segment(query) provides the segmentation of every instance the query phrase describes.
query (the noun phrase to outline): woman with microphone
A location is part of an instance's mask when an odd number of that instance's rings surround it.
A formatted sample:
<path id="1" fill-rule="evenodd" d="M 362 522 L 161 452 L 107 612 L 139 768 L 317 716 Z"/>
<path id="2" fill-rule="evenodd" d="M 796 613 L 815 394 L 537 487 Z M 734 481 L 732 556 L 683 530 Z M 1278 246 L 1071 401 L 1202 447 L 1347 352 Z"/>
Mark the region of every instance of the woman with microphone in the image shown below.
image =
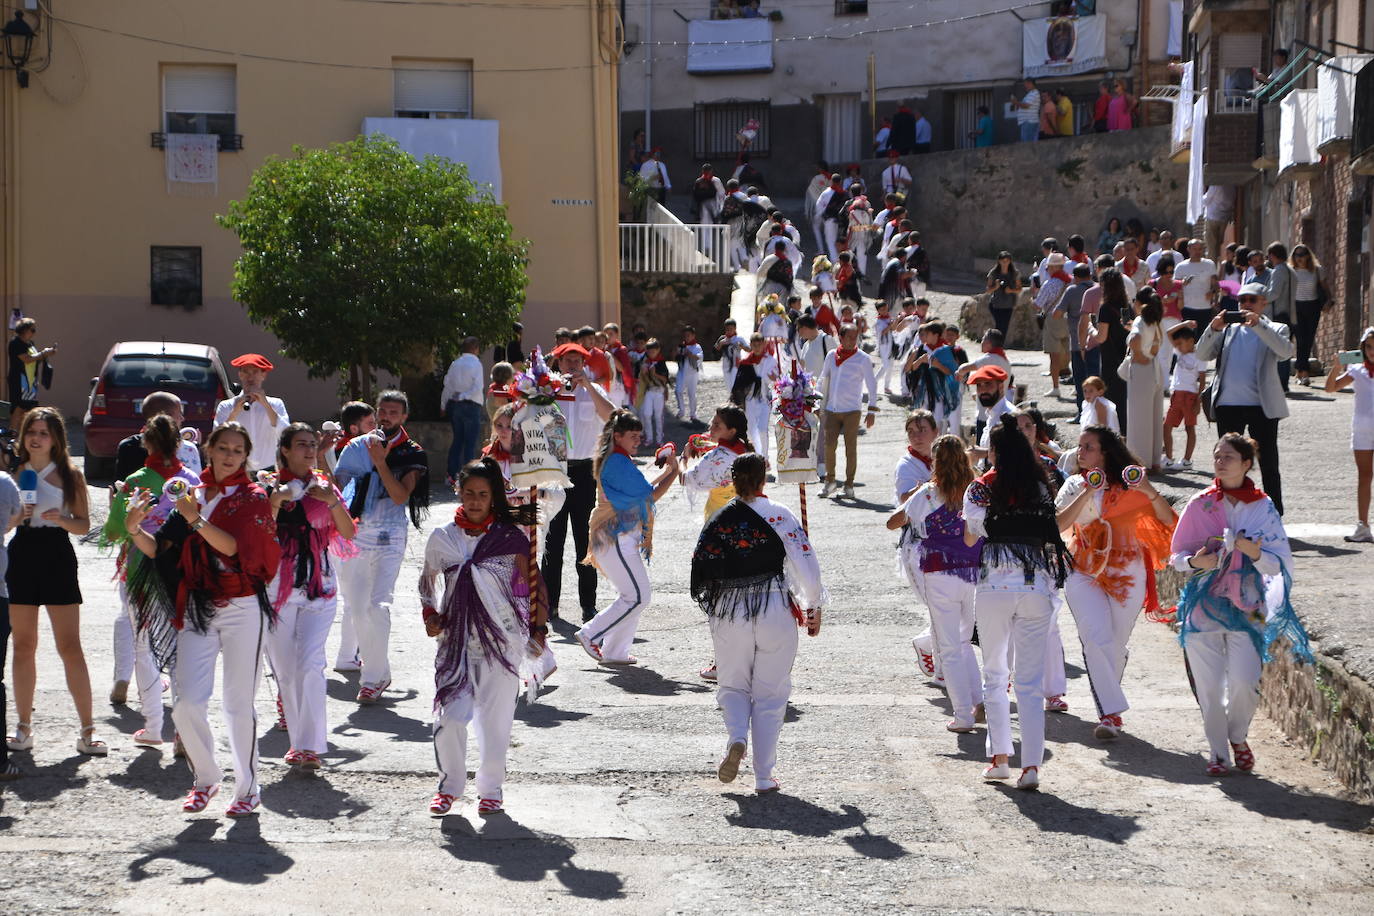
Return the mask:
<path id="1" fill-rule="evenodd" d="M 37 407 L 25 413 L 17 444 L 17 479 L 21 495 L 22 519 L 9 547 L 10 564 L 6 574 L 14 641 L 14 674 L 18 728 L 8 744 L 10 750 L 30 750 L 34 743 L 32 716 L 36 676 L 35 657 L 38 644 L 38 606 L 47 606 L 56 645 L 81 724 L 75 748 L 83 755 L 106 756 L 108 747 L 94 736 L 90 679 L 79 635 L 81 594 L 76 556 L 69 536 L 87 534 L 90 528 L 87 488 L 82 473 L 69 458 L 65 428 L 61 414 L 52 407 Z"/>
<path id="2" fill-rule="evenodd" d="M 253 697 L 261 672 L 262 649 L 268 628 L 276 619 L 265 588 L 277 574 L 282 560 L 275 521 L 267 494 L 245 472 L 253 443 L 244 427 L 232 421 L 212 431 L 206 449 L 207 464 L 198 487 L 180 497 L 167 521 L 152 536 L 140 527 L 153 505 L 146 491 L 129 499 L 125 522 L 132 545 L 155 562 L 147 565 L 157 573 L 129 583 L 130 600 L 138 610 L 139 631 L 147 632 L 152 650 L 162 669 L 172 665 L 176 698 L 172 715 L 193 771 L 194 783 L 181 809 L 188 814 L 203 811 L 218 792 L 223 772 L 215 758 L 215 739 L 209 721 L 209 702 L 214 689 L 216 660 L 223 659 L 222 707 L 235 776 L 235 799 L 225 813 L 230 819 L 251 816 L 260 805 L 257 780 L 257 720 Z"/>

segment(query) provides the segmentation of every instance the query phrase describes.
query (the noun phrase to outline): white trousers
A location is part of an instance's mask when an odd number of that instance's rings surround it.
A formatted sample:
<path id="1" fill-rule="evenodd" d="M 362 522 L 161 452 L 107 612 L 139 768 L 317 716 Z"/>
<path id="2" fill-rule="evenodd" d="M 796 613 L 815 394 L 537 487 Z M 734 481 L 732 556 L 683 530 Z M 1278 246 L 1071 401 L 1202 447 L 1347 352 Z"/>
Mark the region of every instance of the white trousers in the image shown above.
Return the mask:
<path id="1" fill-rule="evenodd" d="M 638 532 L 621 534 L 611 545 L 594 552 L 598 567 L 617 591 L 619 597 L 582 627 L 590 636 L 590 642 L 600 645 L 603 659 L 625 659 L 629 657 L 640 616 L 651 600 L 652 594 L 647 570 L 640 552 L 640 538 Z"/>
<path id="2" fill-rule="evenodd" d="M 826 252 L 824 225 L 825 221 L 818 211 L 811 223 L 816 242 L 817 252 L 822 253 Z M 836 259 L 832 258 L 832 262 Z"/>
<path id="3" fill-rule="evenodd" d="M 119 585 L 120 611 L 114 624 L 115 680 L 134 681 L 138 692 L 140 711 L 144 718 L 144 728 L 150 736 L 161 737 L 164 725 L 163 679 L 152 653 L 146 632 L 135 635 L 133 624 L 133 613 L 128 603 L 126 584 L 121 581 Z"/>
<path id="4" fill-rule="evenodd" d="M 370 531 L 361 527 L 354 542 L 359 548 L 358 555 L 340 563 L 338 576 L 340 593 L 352 618 L 364 667 L 359 679 L 363 684 L 375 686 L 391 681 L 389 658 L 390 615 L 395 584 L 405 553 L 407 530 L 402 527 Z"/>
<path id="5" fill-rule="evenodd" d="M 678 416 L 695 420 L 697 415 L 697 391 L 699 376 L 699 372 L 689 367 L 680 367 L 676 377 L 675 390 Z M 689 411 L 684 414 L 684 401 Z"/>
<path id="6" fill-rule="evenodd" d="M 1014 686 L 1021 732 L 1021 767 L 1040 766 L 1043 760 L 1045 723 L 1043 678 L 1051 604 L 1049 597 L 1041 593 L 978 589 L 975 610 L 984 665 L 984 700 L 988 726 L 986 750 L 988 756 L 1013 753 L 1009 701 L 1006 689 L 1009 677 L 1008 647 L 1014 647 L 1016 659 Z"/>
<path id="7" fill-rule="evenodd" d="M 225 773 L 215 759 L 215 737 L 209 721 L 209 705 L 214 689 L 217 659 L 222 667 L 221 706 L 228 739 L 231 766 L 235 776 L 235 801 L 257 793 L 257 718 L 254 701 L 260 675 L 266 623 L 256 596 L 233 599 L 225 607 L 217 608 L 206 633 L 194 632 L 189 625 L 178 634 L 174 675 L 176 700 L 171 714 L 194 775 L 194 784 L 200 786 L 218 784 Z"/>
<path id="8" fill-rule="evenodd" d="M 961 725 L 973 725 L 975 705 L 984 701 L 977 659 L 971 641 L 974 626 L 976 586 L 953 575 L 941 573 L 924 573 L 914 569 L 913 578 L 918 582 L 929 613 L 937 656 L 955 718 Z"/>
<path id="9" fill-rule="evenodd" d="M 1145 592 L 1145 573 L 1143 560 L 1137 556 L 1125 572 L 1134 578 L 1125 601 L 1118 602 L 1107 595 L 1094 579 L 1079 573 L 1071 573 L 1064 588 L 1065 597 L 1076 621 L 1091 689 L 1100 716 L 1119 714 L 1130 708 L 1121 685 L 1129 655 L 1128 642 L 1143 605 Z"/>
<path id="10" fill-rule="evenodd" d="M 661 444 L 664 440 L 664 421 L 665 389 L 658 387 L 645 389 L 641 405 L 641 419 L 645 428 L 645 439 L 651 445 Z"/>
<path id="11" fill-rule="evenodd" d="M 466 784 L 467 723 L 473 723 L 480 757 L 475 783 L 479 798 L 501 799 L 508 750 L 520 684 L 518 675 L 508 671 L 498 663 L 469 655 L 470 689 L 445 704 L 432 726 L 436 760 L 439 776 L 437 791 L 457 797 L 462 795 Z"/>
<path id="12" fill-rule="evenodd" d="M 722 373 L 725 391 L 727 399 L 734 386 L 738 371 L 737 368 L 722 368 Z"/>
<path id="13" fill-rule="evenodd" d="M 889 379 L 893 366 L 893 359 L 891 353 L 891 345 L 884 347 L 880 343 L 880 366 L 876 378 L 877 388 L 885 393 L 890 393 Z"/>
<path id="14" fill-rule="evenodd" d="M 349 667 L 358 663 L 360 655 L 356 633 L 350 608 L 344 602 L 340 616 L 340 640 L 335 664 L 335 668 Z"/>
<path id="15" fill-rule="evenodd" d="M 825 242 L 825 249 L 831 262 L 838 267 L 839 259 L 838 241 L 839 237 L 839 223 L 829 219 L 823 221 L 823 230 Z"/>
<path id="16" fill-rule="evenodd" d="M 771 401 L 764 398 L 749 397 L 744 404 L 750 439 L 755 451 L 766 456 L 770 455 L 772 451 L 769 447 Z"/>
<path id="17" fill-rule="evenodd" d="M 752 731 L 754 772 L 757 787 L 764 787 L 773 774 L 776 763 L 778 742 L 792 685 L 790 676 L 797 650 L 799 630 L 784 594 L 775 593 L 764 610 L 756 618 L 710 619 L 717 671 L 717 698 L 727 731 L 727 745 L 739 741 L 748 742 Z"/>
<path id="18" fill-rule="evenodd" d="M 1050 625 L 1047 632 L 1047 638 L 1044 679 L 1043 684 L 1045 697 L 1063 697 L 1067 692 L 1067 685 L 1064 650 L 1058 623 L 1058 618 L 1062 603 L 1060 594 L 1056 592 L 1050 596 L 1051 608 Z M 1016 666 L 1014 645 L 1008 645 L 1009 670 L 1015 671 Z"/>
<path id="19" fill-rule="evenodd" d="M 287 723 L 290 747 L 325 754 L 327 747 L 325 644 L 335 616 L 337 602 L 335 598 L 308 600 L 300 589 L 294 589 L 280 611 L 277 625 L 267 633 L 267 652 L 274 671 Z"/>
<path id="20" fill-rule="evenodd" d="M 1186 634 L 1185 658 L 1193 688 L 1201 710 L 1204 729 L 1212 758 L 1228 764 L 1232 761 L 1228 743 L 1243 744 L 1248 740 L 1248 730 L 1260 700 L 1259 686 L 1262 669 L 1261 659 L 1248 635 L 1238 631 L 1220 631 Z"/>

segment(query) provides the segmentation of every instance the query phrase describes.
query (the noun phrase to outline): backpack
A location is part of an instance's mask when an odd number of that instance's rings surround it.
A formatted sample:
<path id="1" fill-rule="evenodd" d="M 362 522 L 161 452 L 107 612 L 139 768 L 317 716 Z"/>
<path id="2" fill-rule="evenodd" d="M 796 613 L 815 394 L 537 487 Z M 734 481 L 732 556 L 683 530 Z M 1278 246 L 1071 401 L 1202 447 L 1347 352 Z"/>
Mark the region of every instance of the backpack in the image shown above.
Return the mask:
<path id="1" fill-rule="evenodd" d="M 693 184 L 692 189 L 692 199 L 699 203 L 716 198 L 716 191 L 713 179 L 702 176 L 697 179 Z"/>

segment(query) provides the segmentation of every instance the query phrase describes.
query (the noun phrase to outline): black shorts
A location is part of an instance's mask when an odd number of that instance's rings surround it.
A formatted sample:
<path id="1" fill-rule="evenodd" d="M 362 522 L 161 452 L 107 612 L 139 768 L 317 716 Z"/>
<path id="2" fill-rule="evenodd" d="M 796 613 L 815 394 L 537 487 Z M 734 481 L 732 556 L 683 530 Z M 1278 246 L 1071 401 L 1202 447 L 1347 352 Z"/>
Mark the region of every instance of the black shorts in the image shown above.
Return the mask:
<path id="1" fill-rule="evenodd" d="M 69 535 L 64 529 L 53 527 L 30 527 L 20 525 L 9 545 L 9 566 L 6 576 L 10 605 L 41 606 L 78 605 L 82 603 L 77 560 Z"/>

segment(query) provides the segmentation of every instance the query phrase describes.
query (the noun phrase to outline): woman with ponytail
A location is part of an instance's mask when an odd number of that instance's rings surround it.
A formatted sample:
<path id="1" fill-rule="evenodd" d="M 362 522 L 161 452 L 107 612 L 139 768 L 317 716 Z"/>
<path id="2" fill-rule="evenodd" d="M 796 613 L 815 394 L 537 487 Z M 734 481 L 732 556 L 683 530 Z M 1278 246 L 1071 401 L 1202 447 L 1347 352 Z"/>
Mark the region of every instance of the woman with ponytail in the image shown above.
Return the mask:
<path id="1" fill-rule="evenodd" d="M 640 616 L 652 597 L 646 564 L 652 553 L 653 503 L 665 495 L 678 473 L 678 462 L 669 460 L 651 484 L 631 460 L 643 441 L 643 424 L 630 410 L 613 410 L 603 429 L 594 460 L 593 473 L 598 483 L 598 499 L 589 524 L 590 550 L 582 562 L 595 566 L 617 590 L 619 597 L 574 634 L 587 654 L 602 665 L 636 665 L 637 659 L 629 653 Z"/>
<path id="2" fill-rule="evenodd" d="M 1071 564 L 1056 523 L 1054 500 L 1046 473 L 1026 437 L 1018 430 L 1015 417 L 1004 415 L 989 434 L 992 469 L 971 483 L 964 495 L 965 543 L 971 547 L 984 537 L 975 602 L 975 615 L 984 662 L 984 699 L 988 723 L 987 752 L 992 762 L 983 772 L 984 781 L 1000 781 L 1010 777 L 1009 757 L 1013 750 L 1007 685 L 1009 677 L 1008 647 L 1015 646 L 1015 686 L 1022 739 L 1020 789 L 1038 789 L 1044 750 L 1044 671 L 1055 589 L 1062 588 Z"/>
<path id="3" fill-rule="evenodd" d="M 886 523 L 889 530 L 903 528 L 903 543 L 913 545 L 901 553 L 909 581 L 926 605 L 943 676 L 954 714 L 946 729 L 960 733 L 972 732 L 975 722 L 983 720 L 983 701 L 977 661 L 971 642 L 974 624 L 975 587 L 978 578 L 981 541 L 965 544 L 962 511 L 964 494 L 974 479 L 967 451 L 959 437 L 944 435 L 935 440 L 932 450 L 933 472 L 931 480 L 918 487 Z"/>
<path id="4" fill-rule="evenodd" d="M 717 408 L 710 424 L 707 435 L 715 445 L 701 455 L 689 469 L 688 461 L 694 454 L 683 455 L 679 460 L 681 480 L 689 493 L 708 492 L 703 516 L 707 520 L 736 495 L 731 476 L 731 467 L 735 459 L 741 455 L 754 450 L 749 434 L 748 422 L 744 409 L 733 404 L 727 404 Z"/>
<path id="5" fill-rule="evenodd" d="M 277 471 L 268 495 L 276 520 L 277 537 L 282 549 L 273 602 L 279 620 L 267 636 L 266 649 L 276 676 L 290 744 L 285 763 L 316 771 L 327 748 L 325 644 L 337 611 L 336 561 L 357 555 L 351 541 L 358 530 L 338 489 L 316 470 L 319 442 L 311 425 L 300 422 L 288 425 L 279 438 L 276 458 Z"/>
<path id="6" fill-rule="evenodd" d="M 102 533 L 102 545 L 119 547 L 117 570 L 122 612 L 115 625 L 117 630 L 127 628 L 126 644 L 133 646 L 135 679 L 145 726 L 134 733 L 133 742 L 140 747 L 161 747 L 164 722 L 163 698 L 164 682 L 150 647 L 146 631 L 134 636 L 134 610 L 129 599 L 127 582 L 152 571 L 139 569 L 151 563 L 138 549 L 130 549 L 130 538 L 126 529 L 126 513 L 130 496 L 144 490 L 155 502 L 140 526 L 145 533 L 154 534 L 174 511 L 174 501 L 165 491 L 167 483 L 176 479 L 193 488 L 200 480 L 177 457 L 182 441 L 178 427 L 170 416 L 161 414 L 147 420 L 142 435 L 142 444 L 146 457 L 143 467 L 128 475 L 111 502 L 109 517 Z"/>
<path id="7" fill-rule="evenodd" d="M 151 495 L 142 491 L 129 499 L 124 524 L 132 546 L 154 562 L 141 564 L 128 578 L 129 599 L 137 610 L 139 631 L 146 634 L 160 669 L 173 671 L 175 701 L 172 716 L 192 769 L 194 782 L 181 808 L 186 813 L 199 813 L 219 791 L 223 771 L 215 759 L 215 737 L 209 722 L 209 703 L 214 691 L 216 661 L 222 661 L 222 707 L 235 778 L 234 797 L 225 817 L 238 818 L 254 815 L 261 803 L 257 778 L 257 720 L 254 698 L 261 672 L 262 645 L 276 616 L 266 589 L 282 563 L 276 523 L 266 492 L 247 477 L 246 468 L 253 444 L 244 426 L 232 421 L 213 430 L 206 447 L 207 463 L 198 486 L 176 500 L 173 511 L 153 535 L 141 527 L 154 505 Z"/>
<path id="8" fill-rule="evenodd" d="M 1210 776 L 1227 776 L 1232 759 L 1237 770 L 1251 771 L 1256 759 L 1248 744 L 1248 730 L 1259 700 L 1259 685 L 1263 664 L 1271 659 L 1275 641 L 1283 637 L 1297 661 L 1313 662 L 1307 635 L 1291 604 L 1293 559 L 1283 523 L 1271 499 L 1247 476 L 1256 464 L 1258 451 L 1255 442 L 1236 433 L 1227 433 L 1214 447 L 1215 478 L 1211 486 L 1194 496 L 1187 505 L 1173 534 L 1171 564 L 1189 576 L 1176 607 L 1187 668 L 1201 712 L 1210 755 L 1206 771 Z"/>
<path id="9" fill-rule="evenodd" d="M 529 542 L 521 527 L 535 524 L 535 506 L 512 507 L 506 500 L 506 481 L 496 460 L 486 455 L 461 468 L 455 487 L 461 500 L 452 522 L 433 530 L 427 543 L 419 590 L 427 635 L 437 638 L 433 735 L 440 781 L 428 809 L 433 816 L 446 815 L 465 790 L 467 727 L 473 721 L 481 757 L 476 773 L 479 815 L 487 816 L 503 811 L 502 787 L 521 673 L 542 655 L 547 634 L 547 599 L 538 570 L 530 567 Z"/>

